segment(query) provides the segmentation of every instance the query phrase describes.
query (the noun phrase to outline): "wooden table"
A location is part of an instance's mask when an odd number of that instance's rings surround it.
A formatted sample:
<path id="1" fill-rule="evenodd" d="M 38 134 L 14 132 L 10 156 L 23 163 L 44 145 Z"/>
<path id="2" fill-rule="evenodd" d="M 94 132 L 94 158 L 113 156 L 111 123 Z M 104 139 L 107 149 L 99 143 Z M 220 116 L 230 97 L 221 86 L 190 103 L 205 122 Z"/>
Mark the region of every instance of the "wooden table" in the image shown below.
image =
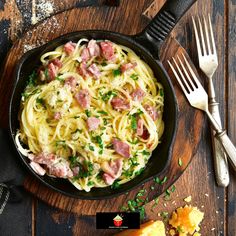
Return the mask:
<path id="1" fill-rule="evenodd" d="M 210 134 L 207 121 L 205 121 L 200 143 L 197 154 L 193 158 L 193 160 L 185 172 L 175 184 L 176 190 L 171 195 L 171 201 L 165 201 L 161 195 L 158 206 L 152 213 L 151 209 L 153 202 L 146 205 L 147 219 L 159 219 L 158 214 L 162 211 L 167 211 L 171 212 L 178 207 L 187 204 L 182 200 L 188 196 L 192 196 L 192 205 L 196 206 L 201 210 L 205 212 L 205 218 L 202 223 L 201 230 L 202 235 L 207 236 L 215 235 L 236 236 L 236 178 L 231 167 L 231 178 L 229 187 L 225 189 L 216 186 L 214 175 Z M 218 1 L 208 0 L 210 1 L 198 0 L 194 7 L 183 17 L 178 25 L 174 28 L 173 34 L 187 51 L 197 66 L 197 58 L 195 44 L 193 37 L 193 31 L 190 24 L 191 16 L 198 13 L 205 14 L 209 12 L 212 16 L 213 24 L 217 45 L 219 65 L 214 77 L 214 82 L 216 86 L 216 93 L 220 106 L 220 110 L 224 125 L 227 129 L 230 137 L 236 144 L 236 126 L 234 125 L 236 121 L 236 105 L 233 104 L 236 99 L 235 88 L 236 90 L 235 69 L 236 63 L 235 59 L 236 53 L 236 47 L 235 43 L 236 33 L 235 23 L 236 5 L 236 1 L 232 0 Z M 25 200 L 20 204 L 6 208 L 4 214 L 0 216 L 9 219 L 9 225 L 0 226 L 0 235 L 20 235 L 37 235 L 109 235 L 109 231 L 95 230 L 95 218 L 90 216 L 68 213 L 50 207 L 25 192 Z M 36 1 L 23 0 L 19 1 L 10 0 L 6 1 L 0 0 L 0 61 L 2 62 L 10 46 L 27 28 L 31 26 L 32 6 Z M 102 3 L 111 4 L 112 1 L 89 0 L 85 1 L 67 0 L 62 1 L 56 0 L 49 1 L 54 7 L 53 13 L 76 6 L 87 4 L 101 5 Z M 146 0 L 148 6 L 151 4 L 152 0 Z M 1 229 L 5 229 L 4 233 Z"/>

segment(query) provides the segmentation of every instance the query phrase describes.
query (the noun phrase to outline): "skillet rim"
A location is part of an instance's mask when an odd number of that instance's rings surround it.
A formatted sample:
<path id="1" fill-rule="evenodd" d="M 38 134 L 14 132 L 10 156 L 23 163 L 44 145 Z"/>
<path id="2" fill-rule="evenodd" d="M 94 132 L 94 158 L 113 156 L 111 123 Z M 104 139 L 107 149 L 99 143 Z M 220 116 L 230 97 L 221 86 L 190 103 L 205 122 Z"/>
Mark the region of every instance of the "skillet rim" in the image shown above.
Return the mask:
<path id="1" fill-rule="evenodd" d="M 136 40 L 136 39 L 139 34 L 135 35 L 126 35 L 116 32 L 105 30 L 81 30 L 68 33 L 55 38 L 42 45 L 27 52 L 22 55 L 15 66 L 15 69 L 13 75 L 14 77 L 13 88 L 10 100 L 9 109 L 9 132 L 16 151 L 21 160 L 27 168 L 38 180 L 51 189 L 64 195 L 78 199 L 85 200 L 98 200 L 114 198 L 132 190 L 151 180 L 153 178 L 161 175 L 165 172 L 171 161 L 172 157 L 172 153 L 177 131 L 179 118 L 178 113 L 179 110 L 176 96 L 174 88 L 169 76 L 159 59 L 154 55 L 146 48 L 139 43 L 141 42 Z M 69 38 L 84 37 L 83 34 L 88 38 L 106 39 L 110 40 L 111 36 L 116 37 L 130 43 L 134 43 L 136 48 L 140 49 L 139 53 L 138 51 L 133 49 L 138 55 L 142 54 L 146 54 L 158 65 L 165 77 L 167 83 L 170 88 L 174 106 L 173 132 L 170 138 L 166 161 L 162 170 L 151 176 L 144 179 L 138 183 L 132 185 L 127 187 L 127 189 L 112 193 L 109 193 L 109 195 L 101 196 L 83 196 L 75 195 L 66 191 L 61 190 L 54 186 L 37 174 L 33 170 L 29 165 L 27 161 L 27 157 L 20 153 L 15 142 L 16 130 L 13 130 L 12 125 L 12 114 L 13 100 L 16 90 L 18 83 L 20 83 L 20 74 L 22 66 L 29 56 L 35 52 L 39 51 L 41 55 L 44 50 L 49 47 L 55 44 L 59 45 L 70 40 Z M 116 191 L 120 189 L 113 189 L 110 191 Z M 126 183 L 129 183 L 133 180 L 131 180 Z M 109 186 L 103 189 L 110 188 Z M 102 34 L 105 37 L 101 37 Z M 78 192 L 83 190 L 77 190 Z M 95 37 L 92 36 L 94 33 Z"/>

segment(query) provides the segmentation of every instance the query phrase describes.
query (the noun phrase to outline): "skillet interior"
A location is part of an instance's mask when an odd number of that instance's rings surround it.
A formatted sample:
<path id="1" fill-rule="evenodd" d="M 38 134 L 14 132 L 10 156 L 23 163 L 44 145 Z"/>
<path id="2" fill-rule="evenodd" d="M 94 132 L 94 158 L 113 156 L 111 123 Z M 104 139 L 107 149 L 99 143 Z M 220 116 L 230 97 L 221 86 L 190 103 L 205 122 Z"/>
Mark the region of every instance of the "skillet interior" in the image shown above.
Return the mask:
<path id="1" fill-rule="evenodd" d="M 163 67 L 159 61 L 154 59 L 152 55 L 142 46 L 135 41 L 135 37 L 131 37 L 112 32 L 95 30 L 90 30 L 71 33 L 60 37 L 40 47 L 26 53 L 20 60 L 16 68 L 15 75 L 15 85 L 11 99 L 9 112 L 10 134 L 15 145 L 16 145 L 14 140 L 16 132 L 19 128 L 18 114 L 20 105 L 21 95 L 26 85 L 27 79 L 34 69 L 38 67 L 40 63 L 40 56 L 46 52 L 55 49 L 56 47 L 69 41 L 77 41 L 81 38 L 108 39 L 112 41 L 126 46 L 134 50 L 152 69 L 157 79 L 164 86 L 165 99 L 163 119 L 165 124 L 165 129 L 160 143 L 153 153 L 143 173 L 127 183 L 120 186 L 120 188 L 112 189 L 110 187 L 102 188 L 92 188 L 91 192 L 79 191 L 73 185 L 66 180 L 57 178 L 52 178 L 45 175 L 42 177 L 37 175 L 31 168 L 28 163 L 27 157 L 18 152 L 22 160 L 34 176 L 49 187 L 66 195 L 83 199 L 101 199 L 113 197 L 128 191 L 137 186 L 160 174 L 164 171 L 171 159 L 172 147 L 174 142 L 177 125 L 177 102 L 173 88 L 169 78 Z"/>

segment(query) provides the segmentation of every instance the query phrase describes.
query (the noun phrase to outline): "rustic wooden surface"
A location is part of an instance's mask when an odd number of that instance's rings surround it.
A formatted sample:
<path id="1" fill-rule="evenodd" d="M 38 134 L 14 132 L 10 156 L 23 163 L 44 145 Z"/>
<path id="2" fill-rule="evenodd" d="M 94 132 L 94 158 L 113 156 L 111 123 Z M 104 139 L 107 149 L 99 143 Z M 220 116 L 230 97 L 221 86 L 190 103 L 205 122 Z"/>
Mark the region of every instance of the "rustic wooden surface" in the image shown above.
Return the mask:
<path id="1" fill-rule="evenodd" d="M 202 235 L 223 235 L 236 236 L 236 226 L 235 222 L 236 216 L 236 199 L 235 195 L 236 189 L 236 182 L 235 173 L 231 172 L 231 181 L 230 186 L 226 189 L 219 188 L 215 184 L 210 142 L 210 135 L 207 122 L 205 120 L 201 136 L 201 142 L 197 153 L 194 157 L 192 162 L 185 172 L 175 184 L 176 188 L 175 192 L 171 194 L 172 201 L 164 201 L 162 196 L 158 205 L 153 212 L 151 210 L 153 203 L 149 203 L 146 207 L 147 213 L 147 219 L 158 219 L 157 213 L 163 211 L 172 211 L 176 208 L 185 204 L 183 200 L 184 197 L 191 195 L 193 200 L 191 204 L 197 206 L 205 212 L 205 219 L 202 224 L 201 231 Z M 220 109 L 225 127 L 228 129 L 228 132 L 234 143 L 236 143 L 235 128 L 235 107 L 234 102 L 236 97 L 235 92 L 235 57 L 236 53 L 235 46 L 235 23 L 236 4 L 234 0 L 216 1 L 211 0 L 209 1 L 199 0 L 174 29 L 173 34 L 187 50 L 194 63 L 197 65 L 197 59 L 195 43 L 193 38 L 191 22 L 191 15 L 210 13 L 212 17 L 214 30 L 216 38 L 219 61 L 219 66 L 214 78 L 214 82 L 216 85 L 216 93 L 221 105 Z M 77 214 L 63 212 L 50 207 L 34 198 L 31 198 L 27 195 L 23 206 L 7 209 L 5 217 L 9 218 L 9 226 L 3 227 L 9 230 L 3 235 L 16 235 L 19 230 L 25 235 L 109 235 L 109 231 L 96 231 L 94 217 Z M 16 39 L 25 28 L 30 26 L 30 16 L 24 14 L 26 10 L 30 12 L 30 6 L 31 1 L 26 0 L 22 1 L 0 1 L 0 28 L 2 33 L 0 37 L 0 45 L 1 61 L 4 58 L 9 47 Z M 152 1 L 143 1 L 143 5 L 136 6 L 133 1 L 125 1 L 132 10 L 135 10 L 135 17 L 140 17 L 141 12 L 145 10 Z M 110 19 L 114 17 L 116 10 L 115 8 L 102 7 L 99 11 L 107 17 L 106 28 L 111 23 Z M 71 7 L 79 1 L 64 0 L 62 6 L 60 1 L 54 0 L 55 5 L 62 10 L 67 7 Z M 143 16 L 139 26 L 141 30 L 147 22 L 147 20 Z M 17 209 L 17 215 L 22 215 L 21 220 L 21 224 L 18 224 L 16 213 Z M 114 30 L 122 31 L 123 29 L 116 25 Z M 139 18 L 132 18 L 132 21 L 135 25 Z M 162 1 L 156 0 L 156 5 L 158 8 Z M 131 11 L 125 11 L 123 15 L 130 14 Z M 92 16 L 88 19 L 93 20 Z"/>

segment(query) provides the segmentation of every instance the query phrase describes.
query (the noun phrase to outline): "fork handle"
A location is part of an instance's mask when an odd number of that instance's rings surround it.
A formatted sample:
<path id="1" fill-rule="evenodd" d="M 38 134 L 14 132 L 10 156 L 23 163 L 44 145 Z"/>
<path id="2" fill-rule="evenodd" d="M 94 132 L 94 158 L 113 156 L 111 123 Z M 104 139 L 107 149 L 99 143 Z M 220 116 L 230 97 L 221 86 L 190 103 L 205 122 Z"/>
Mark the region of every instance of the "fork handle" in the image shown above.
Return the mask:
<path id="1" fill-rule="evenodd" d="M 227 187 L 229 183 L 229 172 L 228 167 L 227 156 L 222 146 L 219 142 L 219 141 L 215 136 L 215 131 L 214 131 L 211 126 L 212 145 L 213 151 L 215 176 L 218 186 Z M 221 122 L 219 111 L 219 103 L 210 101 L 209 105 L 209 109 L 213 117 L 217 122 L 219 125 L 222 129 Z"/>
<path id="2" fill-rule="evenodd" d="M 231 164 L 234 170 L 236 171 L 236 149 L 234 145 L 227 135 L 225 130 L 222 130 L 218 123 L 217 122 L 213 117 L 209 111 L 207 109 L 206 113 L 212 125 L 212 126 L 216 132 L 215 136 L 219 141 L 219 142 L 222 146 L 227 154 Z"/>

